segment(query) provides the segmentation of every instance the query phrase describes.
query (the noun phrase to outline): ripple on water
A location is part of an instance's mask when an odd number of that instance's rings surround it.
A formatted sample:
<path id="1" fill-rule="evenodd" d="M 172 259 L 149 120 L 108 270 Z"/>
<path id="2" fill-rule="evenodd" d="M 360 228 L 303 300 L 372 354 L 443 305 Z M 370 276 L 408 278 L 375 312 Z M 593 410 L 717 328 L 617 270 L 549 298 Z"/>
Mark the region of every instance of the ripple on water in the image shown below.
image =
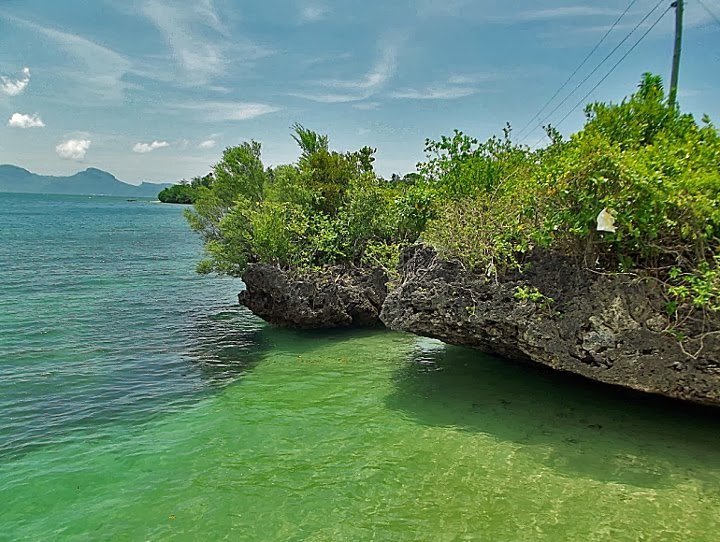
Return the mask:
<path id="1" fill-rule="evenodd" d="M 110 198 L 80 199 L 12 195 L 0 204 L 4 227 L 0 234 L 0 268 L 4 270 L 0 314 L 0 406 L 5 416 L 0 422 L 0 456 L 11 456 L 64 440 L 66 434 L 84 432 L 95 438 L 107 424 L 135 424 L 148 415 L 174 410 L 239 375 L 258 344 L 252 340 L 263 325 L 241 313 L 233 302 L 239 282 L 196 276 L 193 271 L 200 243 L 187 229 L 178 209 L 133 204 Z M 231 346 L 236 357 L 230 362 L 226 352 Z M 224 315 L 219 321 L 210 317 L 216 314 Z"/>
<path id="2" fill-rule="evenodd" d="M 196 276 L 193 271 L 201 246 L 186 228 L 179 209 L 108 198 L 9 196 L 0 200 L 0 271 L 3 275 L 0 315 L 0 497 L 4 535 L 13 540 L 86 539 L 432 540 L 715 540 L 720 526 L 720 425 L 716 412 L 640 396 L 405 335 L 383 332 L 296 332 L 269 328 L 234 304 L 238 281 Z"/>

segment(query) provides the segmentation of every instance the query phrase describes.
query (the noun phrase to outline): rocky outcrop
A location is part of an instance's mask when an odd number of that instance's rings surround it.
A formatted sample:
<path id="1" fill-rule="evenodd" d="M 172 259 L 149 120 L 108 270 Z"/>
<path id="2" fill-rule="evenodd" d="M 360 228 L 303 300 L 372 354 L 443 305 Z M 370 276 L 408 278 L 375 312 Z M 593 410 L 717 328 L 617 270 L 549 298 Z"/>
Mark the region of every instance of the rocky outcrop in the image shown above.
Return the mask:
<path id="1" fill-rule="evenodd" d="M 380 310 L 387 294 L 387 277 L 383 271 L 363 269 L 352 267 L 331 267 L 308 272 L 286 271 L 270 265 L 254 264 L 249 266 L 242 277 L 247 289 L 239 293 L 239 301 L 258 316 L 275 325 L 298 328 L 360 327 L 378 325 Z"/>
<path id="2" fill-rule="evenodd" d="M 593 272 L 559 256 L 536 254 L 527 272 L 499 281 L 466 271 L 460 264 L 441 260 L 432 249 L 420 246 L 408 249 L 401 259 L 401 281 L 384 302 L 381 319 L 390 328 L 436 338 L 451 344 L 463 345 L 508 358 L 538 363 L 603 382 L 706 404 L 720 405 L 720 333 L 706 333 L 682 344 L 667 330 L 668 319 L 663 310 L 664 303 L 655 285 L 631 276 Z M 529 300 L 527 292 L 541 293 L 545 297 Z"/>

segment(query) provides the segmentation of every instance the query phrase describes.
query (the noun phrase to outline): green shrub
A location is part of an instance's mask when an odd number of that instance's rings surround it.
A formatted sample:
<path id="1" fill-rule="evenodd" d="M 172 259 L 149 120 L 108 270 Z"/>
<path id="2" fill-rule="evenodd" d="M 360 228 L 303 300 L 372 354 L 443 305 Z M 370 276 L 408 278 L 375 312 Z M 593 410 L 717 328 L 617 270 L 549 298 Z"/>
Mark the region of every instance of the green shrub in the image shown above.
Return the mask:
<path id="1" fill-rule="evenodd" d="M 397 219 L 396 201 L 400 188 L 377 177 L 373 171 L 374 149 L 365 147 L 355 152 L 340 153 L 329 149 L 328 138 L 295 124 L 293 136 L 300 146 L 301 155 L 297 163 L 265 169 L 262 163 L 259 143 L 251 142 L 224 151 L 222 160 L 213 168 L 213 184 L 199 190 L 193 210 L 186 213 L 191 226 L 202 235 L 206 244 L 207 259 L 200 264 L 199 271 L 241 276 L 248 264 L 260 262 L 287 268 L 300 268 L 335 264 L 388 265 L 399 252 L 399 246 L 417 238 L 418 228 L 401 227 Z"/>
<path id="2" fill-rule="evenodd" d="M 659 76 L 645 75 L 636 93 L 619 104 L 594 103 L 586 108 L 587 121 L 583 129 L 565 141 L 551 128 L 552 144 L 535 152 L 510 144 L 508 129 L 504 139 L 493 138 L 481 145 L 456 131 L 455 136 L 427 146 L 434 154 L 420 168 L 426 184 L 434 189 L 440 208 L 435 219 L 430 221 L 423 237 L 447 256 L 456 258 L 471 267 L 495 274 L 520 266 L 529 251 L 540 246 L 571 256 L 588 265 L 599 263 L 609 270 L 638 269 L 658 277 L 667 285 L 666 293 L 678 302 L 705 308 L 717 307 L 719 298 L 718 259 L 720 252 L 720 135 L 706 117 L 699 124 L 667 103 Z M 605 209 L 615 217 L 615 232 L 597 232 L 597 216 Z M 669 274 L 669 268 L 678 269 L 673 278 Z"/>
<path id="3" fill-rule="evenodd" d="M 192 227 L 204 237 L 208 257 L 198 269 L 240 276 L 248 264 L 258 261 L 292 269 L 344 263 L 393 268 L 402 247 L 421 238 L 445 256 L 459 260 L 468 267 L 498 277 L 510 269 L 521 269 L 527 256 L 539 247 L 573 257 L 584 265 L 619 271 L 636 270 L 659 279 L 672 314 L 681 306 L 715 312 L 720 310 L 720 135 L 706 117 L 699 123 L 667 103 L 660 78 L 646 73 L 636 93 L 620 103 L 592 103 L 586 109 L 586 123 L 582 129 L 565 140 L 552 126 L 546 129 L 552 143 L 537 151 L 514 143 L 509 125 L 501 136 L 480 142 L 456 130 L 452 136 L 426 142 L 426 160 L 418 166 L 418 172 L 386 181 L 373 173 L 374 149 L 366 147 L 354 152 L 331 151 L 327 137 L 295 124 L 293 136 L 302 151 L 296 163 L 266 169 L 262 163 L 260 143 L 252 142 L 226 149 L 207 182 L 197 184 L 194 209 L 186 213 Z M 598 231 L 597 219 L 602 210 L 614 217 L 615 231 Z"/>

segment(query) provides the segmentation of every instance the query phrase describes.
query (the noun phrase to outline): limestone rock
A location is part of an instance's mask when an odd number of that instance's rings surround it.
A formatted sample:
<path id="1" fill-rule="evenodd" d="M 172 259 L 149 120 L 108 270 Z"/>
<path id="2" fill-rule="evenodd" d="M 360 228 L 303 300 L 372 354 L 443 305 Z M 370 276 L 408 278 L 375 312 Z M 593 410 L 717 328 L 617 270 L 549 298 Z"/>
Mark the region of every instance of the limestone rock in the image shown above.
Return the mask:
<path id="1" fill-rule="evenodd" d="M 304 328 L 358 327 L 379 325 L 379 314 L 387 292 L 387 277 L 383 271 L 337 266 L 309 272 L 287 271 L 265 264 L 252 264 L 248 268 L 242 278 L 247 288 L 239 294 L 239 301 L 258 316 L 273 324 L 287 327 Z"/>
<path id="2" fill-rule="evenodd" d="M 634 277 L 593 273 L 562 257 L 545 254 L 532 260 L 530 268 L 521 275 L 512 276 L 499 282 L 485 276 L 469 272 L 457 263 L 444 261 L 430 248 L 416 245 L 403 254 L 400 267 L 401 283 L 387 296 L 380 318 L 390 328 L 436 338 L 449 343 L 468 346 L 510 359 L 538 363 L 603 382 L 706 404 L 720 405 L 720 334 L 709 335 L 703 340 L 688 341 L 685 353 L 676 338 L 664 331 L 663 301 L 653 286 Z M 516 298 L 517 287 L 535 287 L 544 295 L 553 299 L 553 303 L 537 303 Z"/>

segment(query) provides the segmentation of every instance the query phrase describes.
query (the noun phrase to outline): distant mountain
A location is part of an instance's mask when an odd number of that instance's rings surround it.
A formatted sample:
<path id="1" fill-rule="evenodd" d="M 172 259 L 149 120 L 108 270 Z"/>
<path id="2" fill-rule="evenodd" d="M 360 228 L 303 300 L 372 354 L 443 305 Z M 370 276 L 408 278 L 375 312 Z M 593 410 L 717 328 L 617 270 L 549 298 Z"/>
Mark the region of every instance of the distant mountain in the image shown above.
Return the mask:
<path id="1" fill-rule="evenodd" d="M 0 165 L 0 192 L 30 193 L 74 195 L 103 195 L 127 197 L 156 197 L 162 189 L 171 185 L 171 183 L 150 183 L 144 182 L 139 185 L 132 185 L 119 180 L 109 173 L 95 168 L 90 168 L 67 177 L 62 177 L 38 175 L 19 167 L 10 165 Z"/>

